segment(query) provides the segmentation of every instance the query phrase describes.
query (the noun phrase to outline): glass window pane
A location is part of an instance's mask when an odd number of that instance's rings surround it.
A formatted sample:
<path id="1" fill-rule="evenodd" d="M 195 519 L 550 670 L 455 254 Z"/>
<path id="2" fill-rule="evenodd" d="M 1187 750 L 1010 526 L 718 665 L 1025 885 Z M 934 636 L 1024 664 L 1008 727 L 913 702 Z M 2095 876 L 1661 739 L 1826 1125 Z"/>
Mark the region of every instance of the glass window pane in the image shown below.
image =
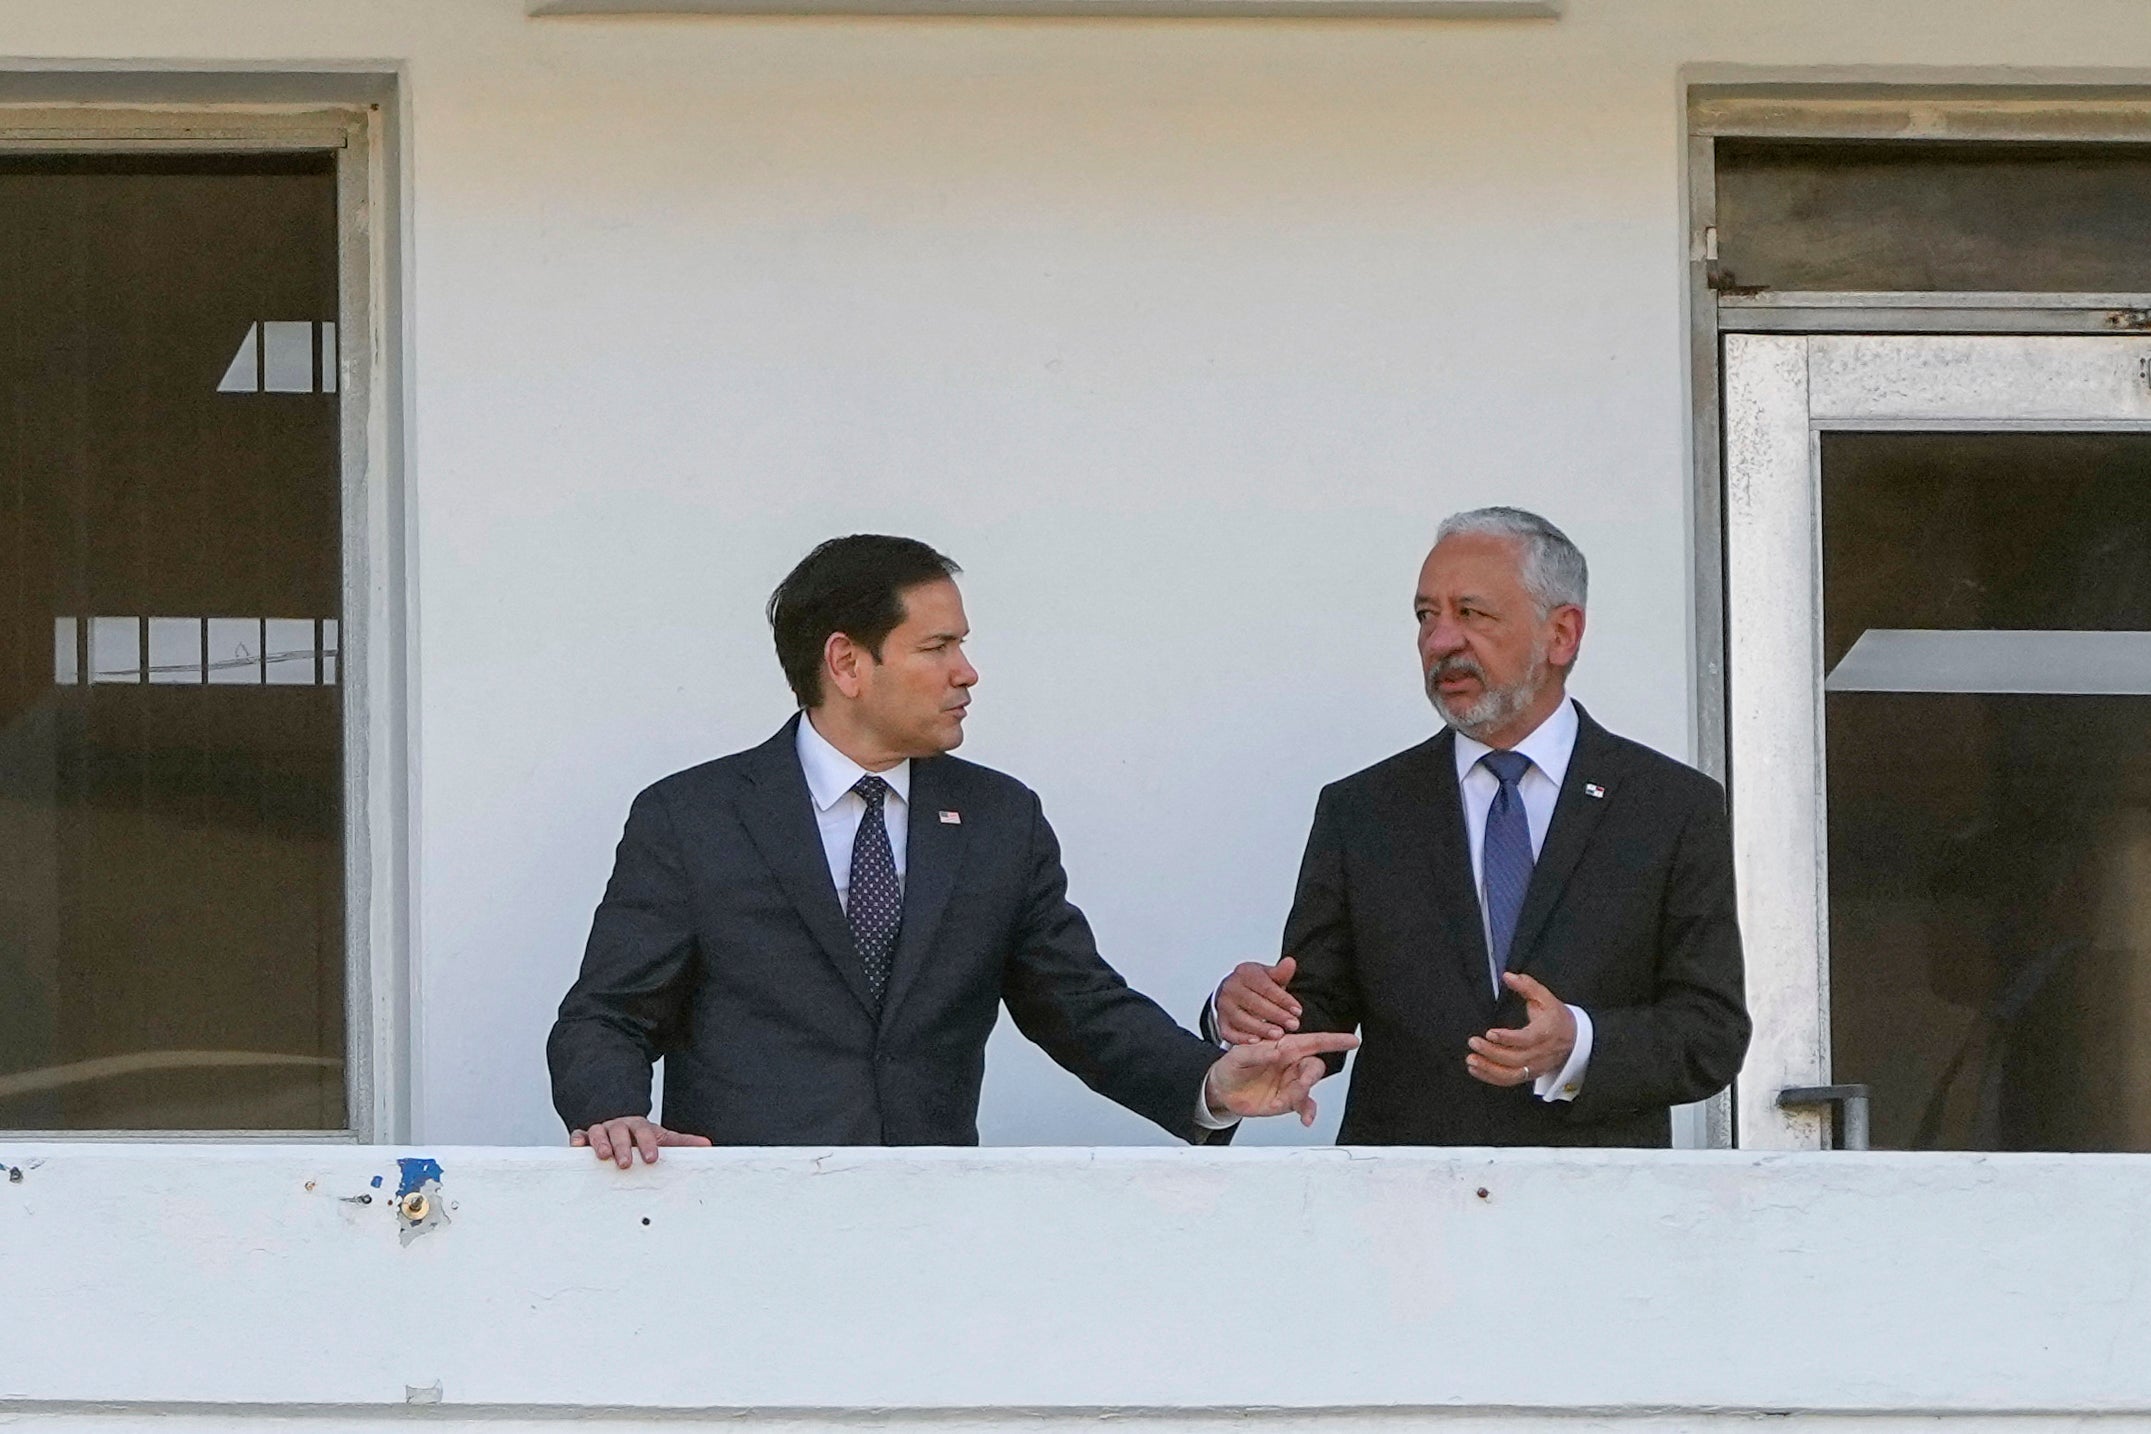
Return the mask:
<path id="1" fill-rule="evenodd" d="M 2151 1151 L 2151 695 L 2151 434 L 1825 434 L 1822 441 L 1832 1077 L 1873 1087 L 1873 1142 L 1884 1148 Z"/>
<path id="2" fill-rule="evenodd" d="M 92 670 L 93 682 L 139 683 L 142 678 L 142 624 L 136 617 L 100 617 L 93 620 L 91 638 Z"/>
<path id="3" fill-rule="evenodd" d="M 211 617 L 207 623 L 207 681 L 221 684 L 259 685 L 264 681 L 263 652 L 263 619 Z"/>
<path id="4" fill-rule="evenodd" d="M 0 435 L 0 707 L 0 1129 L 345 1129 L 343 734 L 338 693 L 317 679 L 316 625 L 341 616 L 341 513 L 337 399 L 315 384 L 316 326 L 336 319 L 338 238 L 333 163 L 327 155 L 0 156 L 0 386 L 10 413 Z M 303 627 L 303 681 L 264 683 L 264 619 Z M 272 389 L 256 379 L 265 334 Z"/>
<path id="5" fill-rule="evenodd" d="M 264 622 L 264 662 L 267 682 L 276 685 L 311 685 L 317 683 L 315 624 L 307 619 L 270 618 Z"/>
<path id="6" fill-rule="evenodd" d="M 268 392 L 291 393 L 307 393 L 315 390 L 314 352 L 315 326 L 309 322 L 269 321 L 262 324 L 263 344 L 263 389 Z"/>
<path id="7" fill-rule="evenodd" d="M 64 686 L 73 686 L 81 680 L 80 655 L 80 625 L 77 619 L 70 617 L 56 617 L 54 621 L 55 629 L 55 683 Z"/>
<path id="8" fill-rule="evenodd" d="M 1796 291 L 1989 291 L 2151 293 L 2151 162 L 2151 146 L 1722 140 L 1716 147 L 1718 253 L 1721 270 L 1730 284 Z"/>
<path id="9" fill-rule="evenodd" d="M 198 618 L 151 618 L 148 624 L 148 681 L 169 684 L 193 684 L 203 681 L 202 624 Z"/>

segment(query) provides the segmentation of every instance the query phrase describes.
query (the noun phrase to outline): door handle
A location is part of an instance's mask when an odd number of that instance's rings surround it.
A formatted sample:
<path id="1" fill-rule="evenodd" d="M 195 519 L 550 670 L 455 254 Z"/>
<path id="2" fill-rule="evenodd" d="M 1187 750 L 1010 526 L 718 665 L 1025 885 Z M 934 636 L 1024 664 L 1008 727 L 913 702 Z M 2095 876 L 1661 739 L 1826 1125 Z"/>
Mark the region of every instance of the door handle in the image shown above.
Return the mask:
<path id="1" fill-rule="evenodd" d="M 1820 1086 L 1785 1088 L 1778 1093 L 1776 1104 L 1783 1109 L 1825 1107 L 1829 1110 L 1832 1133 L 1831 1148 L 1842 1150 L 1869 1150 L 1869 1131 L 1870 1093 L 1866 1084 L 1836 1084 Z"/>

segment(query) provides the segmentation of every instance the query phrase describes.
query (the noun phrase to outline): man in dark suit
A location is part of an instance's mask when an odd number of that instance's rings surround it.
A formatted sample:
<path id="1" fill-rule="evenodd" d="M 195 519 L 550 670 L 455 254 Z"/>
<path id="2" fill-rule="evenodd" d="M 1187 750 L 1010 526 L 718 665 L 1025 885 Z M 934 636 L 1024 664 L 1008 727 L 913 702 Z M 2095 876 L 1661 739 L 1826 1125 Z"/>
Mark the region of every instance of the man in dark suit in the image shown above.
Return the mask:
<path id="1" fill-rule="evenodd" d="M 1321 792 L 1278 964 L 1243 963 L 1222 984 L 1204 1022 L 1229 1043 L 1273 1039 L 1290 1032 L 1359 1030 L 1363 1036 L 1339 1136 L 1347 1144 L 1667 1146 L 1671 1107 L 1720 1092 L 1738 1071 L 1749 1037 L 1723 789 L 1703 774 L 1599 727 L 1564 690 L 1582 640 L 1588 571 L 1581 553 L 1551 522 L 1519 510 L 1494 507 L 1449 518 L 1421 571 L 1415 605 L 1426 691 L 1448 730 Z"/>
<path id="2" fill-rule="evenodd" d="M 574 1142 L 624 1166 L 667 1145 L 974 1144 L 986 1042 L 1004 1002 L 1023 1033 L 1094 1089 L 1189 1141 L 1204 1141 L 1243 1117 L 1296 1111 L 1310 1123 L 1324 1056 L 1357 1044 L 1349 1035 L 1311 1034 L 1240 1045 L 1223 1055 L 1129 986 L 1098 954 L 1085 918 L 1068 900 L 1058 846 L 1034 793 L 1011 777 L 953 758 L 977 673 L 962 652 L 968 628 L 951 561 L 913 539 L 863 535 L 823 543 L 784 579 L 768 605 L 780 662 L 803 711 L 763 745 L 662 779 L 634 801 L 577 980 L 563 1002 L 547 1048 L 556 1106 Z M 665 1124 L 649 1121 L 652 1063 L 666 1060 Z"/>

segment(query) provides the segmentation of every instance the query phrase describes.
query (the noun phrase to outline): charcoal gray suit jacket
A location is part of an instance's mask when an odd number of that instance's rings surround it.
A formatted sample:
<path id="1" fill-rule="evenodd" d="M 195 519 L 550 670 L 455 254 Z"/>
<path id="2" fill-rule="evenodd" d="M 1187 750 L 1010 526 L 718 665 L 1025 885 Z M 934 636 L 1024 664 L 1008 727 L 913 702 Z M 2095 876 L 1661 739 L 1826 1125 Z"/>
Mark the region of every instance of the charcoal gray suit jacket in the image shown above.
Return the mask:
<path id="1" fill-rule="evenodd" d="M 556 1109 L 570 1128 L 649 1111 L 653 1061 L 666 1060 L 664 1125 L 727 1145 L 973 1144 L 987 1038 L 1004 1002 L 1022 1032 L 1093 1089 L 1193 1143 L 1211 1138 L 1194 1120 L 1204 1078 L 1218 1052 L 1124 982 L 1099 954 L 1084 915 L 1068 901 L 1058 845 L 1035 794 L 1011 777 L 946 755 L 912 762 L 903 914 L 885 1000 L 877 1015 L 827 863 L 796 749 L 796 718 L 761 746 L 664 778 L 635 799 L 577 979 L 562 1004 L 547 1047 Z"/>
<path id="2" fill-rule="evenodd" d="M 1670 1140 L 1670 1108 L 1724 1090 L 1740 1067 L 1750 1035 L 1734 895 L 1732 850 L 1722 788 L 1700 772 L 1606 730 L 1579 707 L 1577 740 L 1513 938 L 1511 965 L 1591 1016 L 1595 1042 L 1581 1093 L 1573 1102 L 1543 1102 L 1527 1087 L 1491 1087 L 1466 1072 L 1467 1040 L 1494 1026 L 1522 1026 L 1527 1018 L 1520 996 L 1493 997 L 1481 904 L 1475 886 L 1450 731 L 1329 786 L 1320 794 L 1282 947 L 1298 961 L 1290 991 L 1303 1003 L 1302 1031 L 1358 1030 L 1362 1036 L 1339 1135 L 1343 1144 L 1665 1146 Z"/>

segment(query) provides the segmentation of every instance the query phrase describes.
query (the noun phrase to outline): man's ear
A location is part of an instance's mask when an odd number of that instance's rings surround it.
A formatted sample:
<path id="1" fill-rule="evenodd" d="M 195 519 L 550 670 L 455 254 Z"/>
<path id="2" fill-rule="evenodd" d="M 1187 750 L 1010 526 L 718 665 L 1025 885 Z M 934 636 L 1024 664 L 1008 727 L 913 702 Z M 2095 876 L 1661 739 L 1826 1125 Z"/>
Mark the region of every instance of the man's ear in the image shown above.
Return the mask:
<path id="1" fill-rule="evenodd" d="M 1585 626 L 1585 612 L 1580 606 L 1564 605 L 1556 608 L 1549 620 L 1553 631 L 1547 650 L 1547 659 L 1550 665 L 1564 671 L 1573 666 L 1579 653 Z"/>
<path id="2" fill-rule="evenodd" d="M 856 699 L 860 694 L 863 668 L 869 657 L 847 634 L 838 632 L 830 635 L 825 641 L 822 653 L 824 685 L 847 699 Z"/>

